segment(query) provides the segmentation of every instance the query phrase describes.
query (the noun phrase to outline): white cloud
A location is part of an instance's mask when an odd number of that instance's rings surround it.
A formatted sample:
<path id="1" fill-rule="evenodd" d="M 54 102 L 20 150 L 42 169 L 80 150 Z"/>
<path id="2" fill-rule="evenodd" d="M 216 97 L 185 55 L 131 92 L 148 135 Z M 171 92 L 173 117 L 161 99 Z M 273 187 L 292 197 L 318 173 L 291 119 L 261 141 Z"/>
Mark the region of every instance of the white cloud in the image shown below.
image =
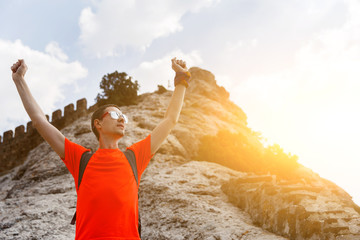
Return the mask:
<path id="1" fill-rule="evenodd" d="M 87 76 L 87 70 L 78 62 L 64 62 L 68 58 L 54 41 L 46 46 L 46 53 L 34 50 L 25 45 L 19 40 L 13 42 L 0 39 L 0 79 L 1 83 L 0 94 L 0 100 L 2 103 L 0 106 L 0 121 L 1 122 L 0 129 L 1 132 L 8 130 L 14 130 L 14 123 L 25 124 L 29 119 L 22 105 L 21 100 L 17 92 L 15 85 L 12 80 L 10 67 L 20 58 L 24 59 L 28 67 L 28 70 L 25 76 L 26 81 L 33 95 L 41 107 L 45 114 L 50 114 L 54 109 L 55 103 L 64 98 L 63 91 L 65 85 L 74 84 L 77 80 Z"/>
<path id="2" fill-rule="evenodd" d="M 242 48 L 253 48 L 257 47 L 258 43 L 258 39 L 256 38 L 252 38 L 254 39 L 246 40 L 239 40 L 235 42 L 229 41 L 226 42 L 226 46 L 225 49 L 230 52 L 236 51 Z"/>
<path id="3" fill-rule="evenodd" d="M 122 1 L 112 0 L 93 1 L 93 8 L 89 7 L 82 10 L 79 22 L 81 31 L 80 40 L 83 45 L 88 52 L 99 57 L 116 55 L 125 48 L 129 46 L 139 50 L 144 50 L 151 44 L 154 39 L 161 37 L 165 37 L 171 34 L 182 30 L 183 28 L 180 22 L 183 15 L 189 12 L 197 12 L 206 7 L 216 4 L 220 0 L 198 0 L 194 1 L 186 0 L 177 0 L 173 1 L 159 0 L 152 1 L 138 0 L 124 0 Z"/>
<path id="4" fill-rule="evenodd" d="M 171 67 L 171 59 L 176 57 L 185 61 L 188 68 L 195 66 L 197 66 L 203 62 L 201 56 L 197 51 L 193 51 L 189 53 L 184 53 L 180 50 L 174 50 L 161 58 L 156 60 L 143 62 L 137 67 L 129 71 L 129 75 L 139 82 L 140 88 L 139 93 L 152 92 L 157 90 L 157 85 L 162 85 L 169 90 L 168 85 L 170 80 L 170 89 L 173 89 L 173 81 L 175 74 Z"/>
<path id="5" fill-rule="evenodd" d="M 64 53 L 57 42 L 50 42 L 45 48 L 45 52 L 49 54 L 49 55 L 62 61 L 66 61 L 68 60 L 68 56 Z"/>

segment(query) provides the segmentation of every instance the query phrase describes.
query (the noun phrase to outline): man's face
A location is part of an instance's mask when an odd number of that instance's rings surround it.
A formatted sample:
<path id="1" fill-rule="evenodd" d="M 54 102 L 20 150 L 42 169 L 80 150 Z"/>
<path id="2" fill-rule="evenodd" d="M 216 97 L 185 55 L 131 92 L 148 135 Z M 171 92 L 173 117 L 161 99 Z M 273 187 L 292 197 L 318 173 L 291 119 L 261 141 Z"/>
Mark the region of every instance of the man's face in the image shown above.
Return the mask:
<path id="1" fill-rule="evenodd" d="M 114 107 L 107 107 L 104 112 L 103 117 L 99 122 L 102 128 L 98 129 L 100 136 L 104 135 L 113 137 L 118 138 L 120 138 L 124 136 L 125 132 L 125 120 L 124 118 L 120 116 L 119 119 L 113 119 L 109 113 L 107 112 L 114 111 L 121 115 L 122 113 L 118 108 Z"/>

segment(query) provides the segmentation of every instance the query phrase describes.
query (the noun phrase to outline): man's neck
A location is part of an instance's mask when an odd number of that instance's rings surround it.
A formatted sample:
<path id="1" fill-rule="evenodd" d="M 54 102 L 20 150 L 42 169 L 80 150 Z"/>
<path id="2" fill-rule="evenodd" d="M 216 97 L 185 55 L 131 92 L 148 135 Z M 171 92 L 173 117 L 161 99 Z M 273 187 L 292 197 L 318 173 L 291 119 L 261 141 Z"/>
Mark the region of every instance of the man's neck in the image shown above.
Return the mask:
<path id="1" fill-rule="evenodd" d="M 106 138 L 100 138 L 99 141 L 99 148 L 102 149 L 117 149 L 118 147 L 118 143 L 119 139 L 111 139 L 104 137 Z"/>

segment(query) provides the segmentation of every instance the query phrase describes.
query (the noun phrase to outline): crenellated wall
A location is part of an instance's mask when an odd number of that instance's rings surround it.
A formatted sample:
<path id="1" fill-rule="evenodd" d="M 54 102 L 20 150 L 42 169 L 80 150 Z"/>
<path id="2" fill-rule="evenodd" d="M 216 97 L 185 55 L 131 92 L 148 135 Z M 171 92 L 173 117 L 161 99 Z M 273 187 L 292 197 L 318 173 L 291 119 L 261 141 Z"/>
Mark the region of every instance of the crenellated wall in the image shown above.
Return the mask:
<path id="1" fill-rule="evenodd" d="M 43 141 L 43 139 L 32 125 L 32 121 L 28 122 L 26 128 L 26 132 L 24 125 L 19 126 L 15 128 L 15 133 L 11 130 L 4 132 L 3 137 L 0 136 L 0 174 L 17 166 L 23 162 L 29 151 L 33 149 Z M 79 99 L 76 103 L 76 111 L 74 108 L 74 104 L 70 104 L 64 107 L 64 114 L 62 117 L 62 111 L 59 109 L 52 113 L 51 124 L 55 126 L 59 130 L 70 124 L 79 118 L 86 115 L 89 111 L 87 108 L 87 101 L 84 97 L 83 99 Z M 48 121 L 50 116 L 46 115 Z"/>

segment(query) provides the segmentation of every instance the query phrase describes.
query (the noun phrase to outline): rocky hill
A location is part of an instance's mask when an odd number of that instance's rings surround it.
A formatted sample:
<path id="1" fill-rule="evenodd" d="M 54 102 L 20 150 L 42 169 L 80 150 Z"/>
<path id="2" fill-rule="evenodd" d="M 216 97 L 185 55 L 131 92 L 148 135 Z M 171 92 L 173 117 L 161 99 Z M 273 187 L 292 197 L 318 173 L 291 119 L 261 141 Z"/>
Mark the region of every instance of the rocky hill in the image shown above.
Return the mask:
<path id="1" fill-rule="evenodd" d="M 178 123 L 151 161 L 142 178 L 140 186 L 140 210 L 142 215 L 143 239 L 261 239 L 265 240 L 278 239 L 360 239 L 360 211 L 345 191 L 306 168 L 299 169 L 304 177 L 295 182 L 282 180 L 270 175 L 258 175 L 232 170 L 217 164 L 205 161 L 194 161 L 202 135 L 215 135 L 221 128 L 242 133 L 255 148 L 262 149 L 262 145 L 247 126 L 246 115 L 240 108 L 230 101 L 228 91 L 217 85 L 214 77 L 210 72 L 197 68 L 191 68 L 192 82 L 186 93 L 184 105 Z M 19 140 L 7 134 L 6 141 L 7 150 L 3 150 L 1 161 L 6 162 L 0 177 L 0 239 L 74 239 L 76 229 L 70 223 L 76 204 L 76 194 L 73 180 L 62 161 L 51 149 L 48 144 L 43 142 L 30 150 L 24 149 L 26 156 L 15 164 L 8 160 L 15 156 Z M 119 148 L 123 150 L 128 146 L 146 137 L 163 118 L 172 93 L 168 91 L 161 94 L 155 92 L 141 95 L 139 104 L 120 108 L 129 118 L 125 136 L 120 141 Z M 97 141 L 90 129 L 91 107 L 87 112 L 83 111 L 66 124 L 59 125 L 63 134 L 71 140 L 93 150 L 97 150 Z M 61 121 L 61 111 L 56 113 L 52 122 Z"/>

